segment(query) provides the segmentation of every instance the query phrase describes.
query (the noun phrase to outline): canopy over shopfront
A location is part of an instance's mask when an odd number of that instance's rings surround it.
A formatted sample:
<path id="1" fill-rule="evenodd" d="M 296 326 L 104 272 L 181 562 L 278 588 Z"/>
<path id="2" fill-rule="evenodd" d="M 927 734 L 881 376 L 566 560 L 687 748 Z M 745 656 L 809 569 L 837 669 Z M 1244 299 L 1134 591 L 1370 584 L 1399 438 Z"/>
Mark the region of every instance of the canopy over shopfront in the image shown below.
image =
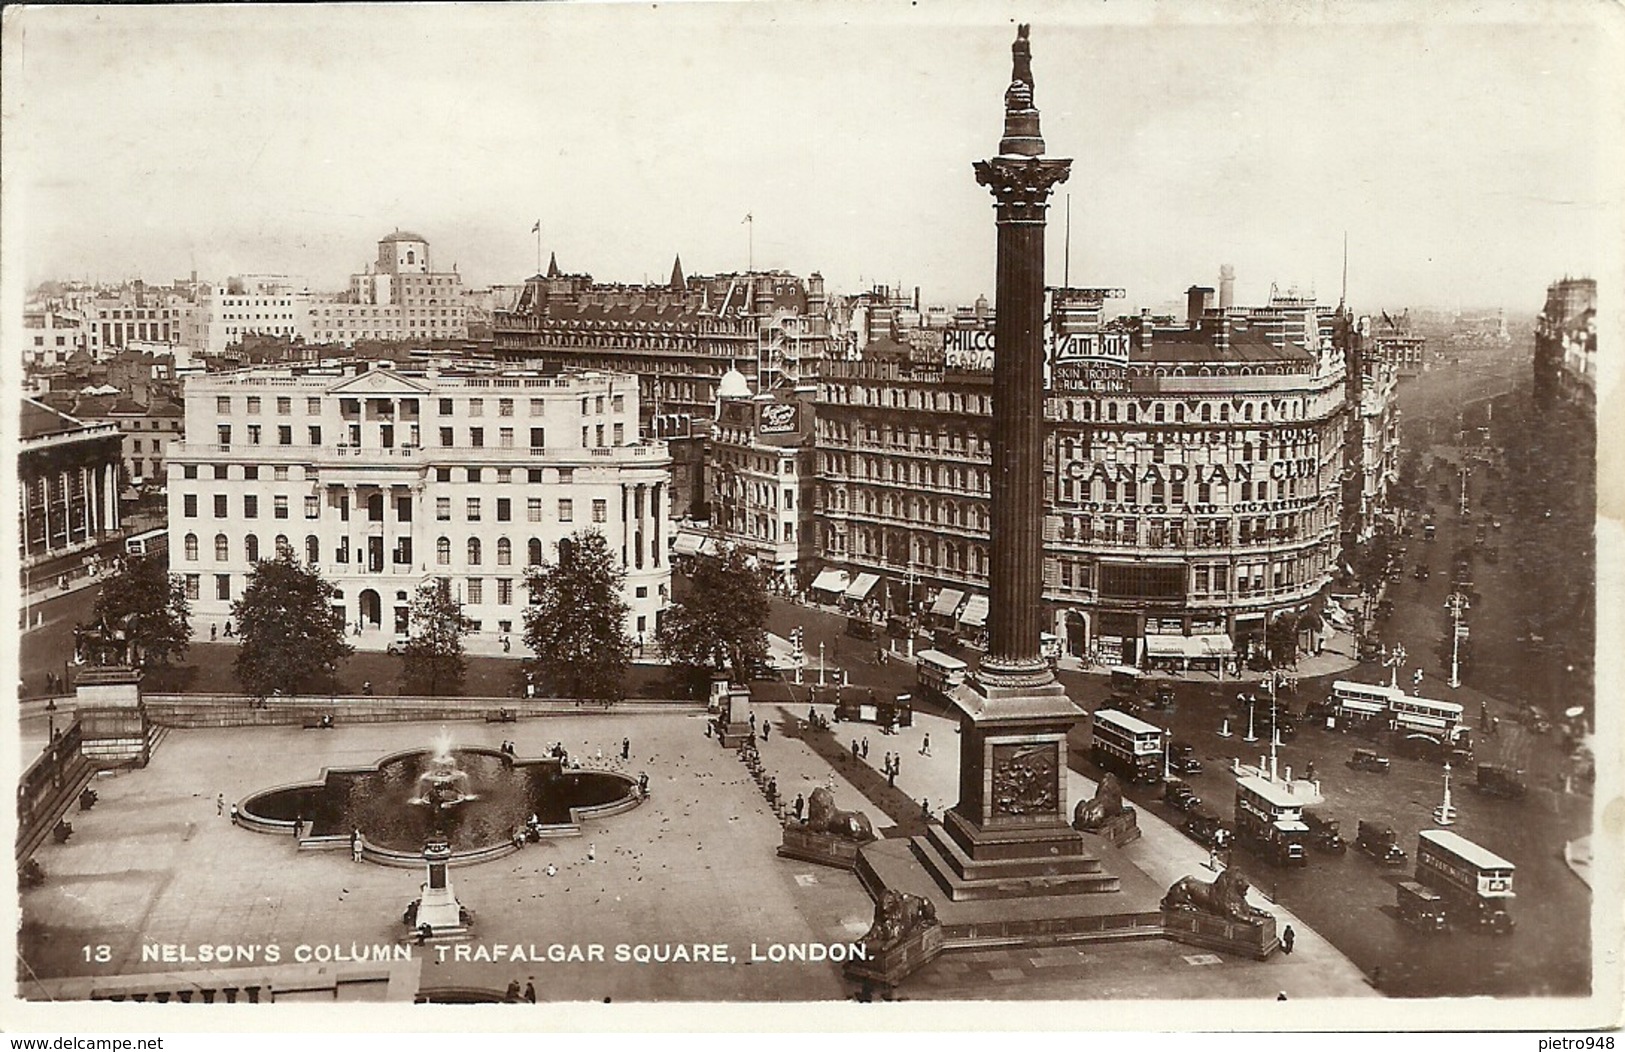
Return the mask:
<path id="1" fill-rule="evenodd" d="M 1217 660 L 1227 658 L 1233 654 L 1233 644 L 1229 635 L 1220 633 L 1187 636 L 1150 634 L 1145 637 L 1145 658 L 1152 659 Z"/>
<path id="2" fill-rule="evenodd" d="M 878 575 L 869 573 L 861 573 L 844 591 L 844 598 L 853 601 L 863 601 L 878 582 Z"/>
<path id="3" fill-rule="evenodd" d="M 830 568 L 821 571 L 813 583 L 812 590 L 840 595 L 845 592 L 850 582 L 849 574 L 843 570 Z"/>
<path id="4" fill-rule="evenodd" d="M 953 620 L 955 615 L 964 599 L 964 592 L 951 588 L 943 588 L 939 593 L 929 611 L 931 616 Z"/>
<path id="5" fill-rule="evenodd" d="M 673 548 L 673 553 L 682 556 L 690 556 L 715 552 L 716 548 L 714 539 L 707 535 L 685 530 L 680 530 L 674 535 Z"/>
<path id="6" fill-rule="evenodd" d="M 961 625 L 972 628 L 980 628 L 985 626 L 990 603 L 986 596 L 972 594 L 965 604 L 964 609 L 958 618 Z"/>

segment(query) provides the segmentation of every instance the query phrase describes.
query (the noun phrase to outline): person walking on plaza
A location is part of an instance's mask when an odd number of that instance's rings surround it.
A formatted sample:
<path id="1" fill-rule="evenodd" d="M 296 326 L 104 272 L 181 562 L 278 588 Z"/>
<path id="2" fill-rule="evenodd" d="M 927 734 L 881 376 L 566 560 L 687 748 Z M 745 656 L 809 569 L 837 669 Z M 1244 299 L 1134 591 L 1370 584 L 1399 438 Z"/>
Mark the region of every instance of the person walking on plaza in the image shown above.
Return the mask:
<path id="1" fill-rule="evenodd" d="M 537 1000 L 534 984 L 534 976 L 529 976 L 524 987 L 523 994 L 524 1000 L 528 1003 L 535 1004 Z"/>
<path id="2" fill-rule="evenodd" d="M 506 1003 L 518 1003 L 521 995 L 521 989 L 518 979 L 512 979 L 505 990 L 504 999 Z"/>
<path id="3" fill-rule="evenodd" d="M 793 806 L 794 814 L 798 822 L 802 820 L 805 807 L 805 799 L 803 795 L 798 793 Z"/>
<path id="4" fill-rule="evenodd" d="M 926 733 L 923 738 L 920 753 L 923 756 L 931 756 L 929 733 Z"/>
<path id="5" fill-rule="evenodd" d="M 621 753 L 621 757 L 623 761 L 629 760 L 630 750 L 630 745 L 629 738 L 623 737 Z"/>
<path id="6" fill-rule="evenodd" d="M 858 739 L 854 739 L 851 744 L 851 751 L 854 759 L 859 759 L 861 755 L 861 747 Z"/>
<path id="7" fill-rule="evenodd" d="M 229 619 L 225 621 L 223 633 L 225 638 L 233 638 L 234 635 L 232 623 Z"/>
<path id="8" fill-rule="evenodd" d="M 225 805 L 223 793 L 219 793 L 217 796 L 217 816 L 224 816 L 225 812 Z"/>
<path id="9" fill-rule="evenodd" d="M 217 629 L 218 627 L 216 623 L 211 623 L 210 630 L 210 641 L 213 642 L 217 639 Z"/>
<path id="10" fill-rule="evenodd" d="M 358 827 L 352 830 L 351 839 L 352 863 L 361 863 L 363 856 L 363 845 L 361 833 Z"/>
<path id="11" fill-rule="evenodd" d="M 866 736 L 862 739 L 861 758 L 866 761 L 869 753 L 869 741 Z"/>
<path id="12" fill-rule="evenodd" d="M 1288 923 L 1285 927 L 1282 933 L 1281 940 L 1282 948 L 1284 953 L 1290 955 L 1293 951 L 1295 940 L 1295 932 L 1292 926 Z"/>
<path id="13" fill-rule="evenodd" d="M 770 721 L 764 718 L 761 724 L 761 739 L 765 742 L 768 736 L 770 725 Z"/>

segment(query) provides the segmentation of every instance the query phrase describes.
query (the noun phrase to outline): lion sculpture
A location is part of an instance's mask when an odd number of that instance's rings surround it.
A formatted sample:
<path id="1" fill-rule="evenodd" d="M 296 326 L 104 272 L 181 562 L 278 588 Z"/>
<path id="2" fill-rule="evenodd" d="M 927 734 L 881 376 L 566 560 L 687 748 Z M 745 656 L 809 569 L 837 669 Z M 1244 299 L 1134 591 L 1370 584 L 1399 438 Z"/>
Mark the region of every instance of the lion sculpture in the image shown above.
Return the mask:
<path id="1" fill-rule="evenodd" d="M 1258 924 L 1271 915 L 1249 905 L 1246 898 L 1250 886 L 1245 876 L 1235 869 L 1225 869 L 1211 882 L 1202 881 L 1193 876 L 1183 877 L 1172 885 L 1161 903 L 1162 908 L 1188 910 L 1247 924 Z"/>
<path id="2" fill-rule="evenodd" d="M 827 834 L 852 840 L 865 842 L 876 839 L 871 824 L 865 813 L 854 811 L 842 811 L 835 807 L 833 794 L 827 787 L 819 787 L 812 792 L 808 802 L 808 817 L 805 825 L 808 832 Z"/>
<path id="3" fill-rule="evenodd" d="M 1099 784 L 1095 796 L 1087 801 L 1080 801 L 1074 811 L 1073 828 L 1086 831 L 1099 829 L 1109 820 L 1130 810 L 1124 804 L 1121 783 L 1114 773 L 1106 773 Z"/>
<path id="4" fill-rule="evenodd" d="M 875 904 L 875 917 L 871 927 L 860 941 L 871 957 L 894 947 L 921 928 L 933 926 L 939 923 L 932 901 L 919 896 L 886 888 Z"/>

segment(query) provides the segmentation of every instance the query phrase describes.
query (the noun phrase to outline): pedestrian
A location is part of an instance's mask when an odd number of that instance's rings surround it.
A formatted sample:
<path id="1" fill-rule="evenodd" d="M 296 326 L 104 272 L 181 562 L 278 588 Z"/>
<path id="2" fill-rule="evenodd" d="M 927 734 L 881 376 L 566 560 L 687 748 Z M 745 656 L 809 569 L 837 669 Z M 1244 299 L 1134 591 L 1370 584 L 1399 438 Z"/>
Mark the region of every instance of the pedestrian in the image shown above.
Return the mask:
<path id="1" fill-rule="evenodd" d="M 556 866 L 551 861 L 546 868 L 546 875 L 550 877 L 556 876 L 557 872 Z"/>
<path id="2" fill-rule="evenodd" d="M 623 737 L 621 752 L 621 757 L 623 761 L 629 760 L 630 750 L 630 745 L 629 738 Z"/>
<path id="3" fill-rule="evenodd" d="M 776 778 L 770 777 L 766 789 L 766 797 L 770 805 L 776 803 L 777 797 L 777 791 Z"/>
<path id="4" fill-rule="evenodd" d="M 504 999 L 505 1003 L 518 1003 L 521 993 L 520 982 L 516 979 L 512 979 L 508 985 L 505 992 Z"/>
<path id="5" fill-rule="evenodd" d="M 534 984 L 534 976 L 529 976 L 523 990 L 523 996 L 526 1002 L 531 1004 L 535 1004 L 537 999 Z"/>
<path id="6" fill-rule="evenodd" d="M 511 637 L 505 634 L 501 637 L 502 648 L 504 653 L 507 653 L 511 651 Z"/>
<path id="7" fill-rule="evenodd" d="M 1295 941 L 1295 932 L 1292 926 L 1289 924 L 1284 927 L 1281 938 L 1283 952 L 1289 955 L 1292 953 Z"/>
<path id="8" fill-rule="evenodd" d="M 851 751 L 854 759 L 859 759 L 861 754 L 861 747 L 858 739 L 854 739 L 851 744 Z"/>
<path id="9" fill-rule="evenodd" d="M 228 619 L 224 624 L 223 634 L 225 638 L 233 638 L 234 634 L 232 624 L 232 622 Z"/>
<path id="10" fill-rule="evenodd" d="M 595 844 L 589 843 L 587 851 L 587 861 L 595 861 Z"/>
<path id="11" fill-rule="evenodd" d="M 748 721 L 751 732 L 754 733 L 756 729 L 756 717 L 753 711 L 749 713 Z"/>
<path id="12" fill-rule="evenodd" d="M 647 772 L 640 773 L 638 784 L 639 788 L 640 796 L 644 797 L 648 797 L 648 790 L 649 780 Z"/>
<path id="13" fill-rule="evenodd" d="M 232 825 L 238 825 L 238 808 L 236 804 L 231 804 L 229 811 L 229 818 Z"/>
<path id="14" fill-rule="evenodd" d="M 764 742 L 767 738 L 769 733 L 770 721 L 764 718 L 761 725 L 761 737 Z"/>
<path id="15" fill-rule="evenodd" d="M 302 839 L 304 823 L 301 815 L 295 818 L 293 826 L 293 835 L 296 840 Z"/>
<path id="16" fill-rule="evenodd" d="M 805 799 L 803 795 L 798 793 L 793 806 L 795 816 L 797 821 L 801 821 L 805 807 Z"/>
<path id="17" fill-rule="evenodd" d="M 211 623 L 210 628 L 210 641 L 213 642 L 217 639 L 217 631 L 218 627 L 217 623 Z"/>
<path id="18" fill-rule="evenodd" d="M 927 821 L 931 821 L 931 812 L 928 798 L 923 798 L 921 804 L 921 814 L 923 819 Z"/>
<path id="19" fill-rule="evenodd" d="M 1313 760 L 1310 760 L 1306 765 L 1306 779 L 1312 782 L 1315 778 L 1315 765 Z"/>
<path id="20" fill-rule="evenodd" d="M 217 816 L 224 816 L 225 812 L 225 803 L 223 793 L 219 793 L 217 796 Z"/>
<path id="21" fill-rule="evenodd" d="M 352 860 L 354 864 L 362 861 L 363 853 L 363 843 L 360 830 L 357 828 L 352 830 L 351 839 Z"/>
<path id="22" fill-rule="evenodd" d="M 898 772 L 896 766 L 894 765 L 886 772 L 887 774 L 888 786 L 895 788 L 897 774 Z"/>
<path id="23" fill-rule="evenodd" d="M 869 739 L 865 736 L 862 740 L 861 758 L 866 761 L 869 753 Z"/>
<path id="24" fill-rule="evenodd" d="M 920 753 L 923 756 L 931 756 L 930 745 L 930 740 L 929 733 L 926 733 L 923 738 Z"/>

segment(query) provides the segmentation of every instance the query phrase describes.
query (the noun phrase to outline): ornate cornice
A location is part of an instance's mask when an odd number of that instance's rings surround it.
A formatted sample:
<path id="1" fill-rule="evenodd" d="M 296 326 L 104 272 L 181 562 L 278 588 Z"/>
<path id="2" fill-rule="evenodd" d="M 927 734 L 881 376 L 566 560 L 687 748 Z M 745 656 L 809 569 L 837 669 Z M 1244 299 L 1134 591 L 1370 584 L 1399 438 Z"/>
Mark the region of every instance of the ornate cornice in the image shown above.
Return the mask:
<path id="1" fill-rule="evenodd" d="M 1049 197 L 1055 186 L 1065 181 L 1070 175 L 1071 159 L 1022 157 L 1000 157 L 990 161 L 974 162 L 973 167 L 978 183 L 987 187 L 996 199 L 998 222 L 1044 222 Z"/>

